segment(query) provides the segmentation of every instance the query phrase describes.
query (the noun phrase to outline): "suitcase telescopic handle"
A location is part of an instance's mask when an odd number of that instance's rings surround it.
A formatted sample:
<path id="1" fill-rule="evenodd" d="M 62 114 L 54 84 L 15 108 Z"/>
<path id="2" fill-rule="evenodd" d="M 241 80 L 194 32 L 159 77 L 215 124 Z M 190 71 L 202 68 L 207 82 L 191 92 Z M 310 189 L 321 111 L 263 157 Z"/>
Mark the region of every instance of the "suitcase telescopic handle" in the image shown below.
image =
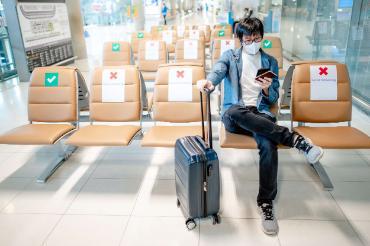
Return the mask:
<path id="1" fill-rule="evenodd" d="M 208 127 L 208 145 L 212 150 L 213 146 L 212 139 L 213 139 L 212 134 L 212 124 L 211 113 L 210 98 L 210 94 L 212 91 L 207 88 L 204 88 L 204 92 L 206 95 L 206 104 Z M 206 142 L 205 133 L 204 114 L 203 103 L 203 92 L 200 92 L 200 104 L 201 108 L 202 126 L 202 137 Z"/>

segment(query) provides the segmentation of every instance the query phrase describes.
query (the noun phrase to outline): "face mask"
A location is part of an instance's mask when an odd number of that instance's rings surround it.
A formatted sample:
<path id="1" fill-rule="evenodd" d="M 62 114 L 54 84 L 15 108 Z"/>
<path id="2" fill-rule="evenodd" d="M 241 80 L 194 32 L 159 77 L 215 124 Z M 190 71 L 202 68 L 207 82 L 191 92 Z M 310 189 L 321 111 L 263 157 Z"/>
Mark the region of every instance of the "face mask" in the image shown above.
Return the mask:
<path id="1" fill-rule="evenodd" d="M 247 54 L 253 55 L 257 54 L 261 46 L 261 42 L 256 43 L 254 42 L 252 43 L 248 45 L 244 43 L 243 44 L 243 51 L 244 49 Z"/>

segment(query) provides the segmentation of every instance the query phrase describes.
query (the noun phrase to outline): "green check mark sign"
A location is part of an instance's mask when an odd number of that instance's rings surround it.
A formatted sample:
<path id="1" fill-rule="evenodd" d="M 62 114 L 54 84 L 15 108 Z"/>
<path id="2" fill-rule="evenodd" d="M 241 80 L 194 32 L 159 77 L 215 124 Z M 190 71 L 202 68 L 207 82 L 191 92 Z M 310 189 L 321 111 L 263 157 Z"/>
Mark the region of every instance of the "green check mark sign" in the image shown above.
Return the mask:
<path id="1" fill-rule="evenodd" d="M 144 33 L 140 32 L 137 34 L 137 38 L 144 38 Z"/>
<path id="2" fill-rule="evenodd" d="M 266 40 L 263 41 L 263 48 L 272 48 L 272 42 L 271 41 L 266 39 Z"/>
<path id="3" fill-rule="evenodd" d="M 120 50 L 120 43 L 112 43 L 112 51 L 115 52 L 119 52 Z"/>
<path id="4" fill-rule="evenodd" d="M 59 78 L 58 73 L 45 73 L 45 77 L 44 84 L 45 87 L 58 87 L 59 82 L 58 78 L 58 76 Z"/>
<path id="5" fill-rule="evenodd" d="M 218 36 L 221 37 L 225 36 L 225 31 L 224 30 L 221 30 L 218 32 Z"/>

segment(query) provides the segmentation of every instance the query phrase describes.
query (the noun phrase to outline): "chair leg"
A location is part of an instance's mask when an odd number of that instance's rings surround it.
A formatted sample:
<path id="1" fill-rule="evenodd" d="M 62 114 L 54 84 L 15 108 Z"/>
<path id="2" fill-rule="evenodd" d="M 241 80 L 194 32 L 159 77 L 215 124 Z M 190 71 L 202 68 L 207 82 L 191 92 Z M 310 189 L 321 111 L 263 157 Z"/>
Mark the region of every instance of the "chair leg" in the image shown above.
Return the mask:
<path id="1" fill-rule="evenodd" d="M 324 190 L 328 191 L 332 191 L 334 188 L 332 183 L 326 171 L 320 162 L 316 162 L 318 163 L 311 164 L 311 165 L 318 175 L 321 182 L 323 186 Z"/>
<path id="2" fill-rule="evenodd" d="M 46 183 L 47 181 L 56 170 L 67 160 L 68 160 L 71 155 L 78 148 L 75 146 L 67 146 L 65 149 L 65 146 L 60 140 L 57 144 L 58 152 L 58 156 L 56 160 L 54 162 L 47 166 L 47 167 L 37 179 L 38 184 L 39 183 Z"/>

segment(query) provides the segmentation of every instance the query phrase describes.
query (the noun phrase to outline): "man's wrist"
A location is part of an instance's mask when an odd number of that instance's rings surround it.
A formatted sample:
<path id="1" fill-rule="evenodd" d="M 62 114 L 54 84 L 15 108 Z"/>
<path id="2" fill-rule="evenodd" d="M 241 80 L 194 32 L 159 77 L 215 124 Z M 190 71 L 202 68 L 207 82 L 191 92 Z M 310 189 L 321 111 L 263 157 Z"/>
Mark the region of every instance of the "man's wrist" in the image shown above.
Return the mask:
<path id="1" fill-rule="evenodd" d="M 262 93 L 266 96 L 270 95 L 269 94 L 269 90 L 268 92 L 269 88 L 264 88 L 263 90 L 262 88 Z"/>

